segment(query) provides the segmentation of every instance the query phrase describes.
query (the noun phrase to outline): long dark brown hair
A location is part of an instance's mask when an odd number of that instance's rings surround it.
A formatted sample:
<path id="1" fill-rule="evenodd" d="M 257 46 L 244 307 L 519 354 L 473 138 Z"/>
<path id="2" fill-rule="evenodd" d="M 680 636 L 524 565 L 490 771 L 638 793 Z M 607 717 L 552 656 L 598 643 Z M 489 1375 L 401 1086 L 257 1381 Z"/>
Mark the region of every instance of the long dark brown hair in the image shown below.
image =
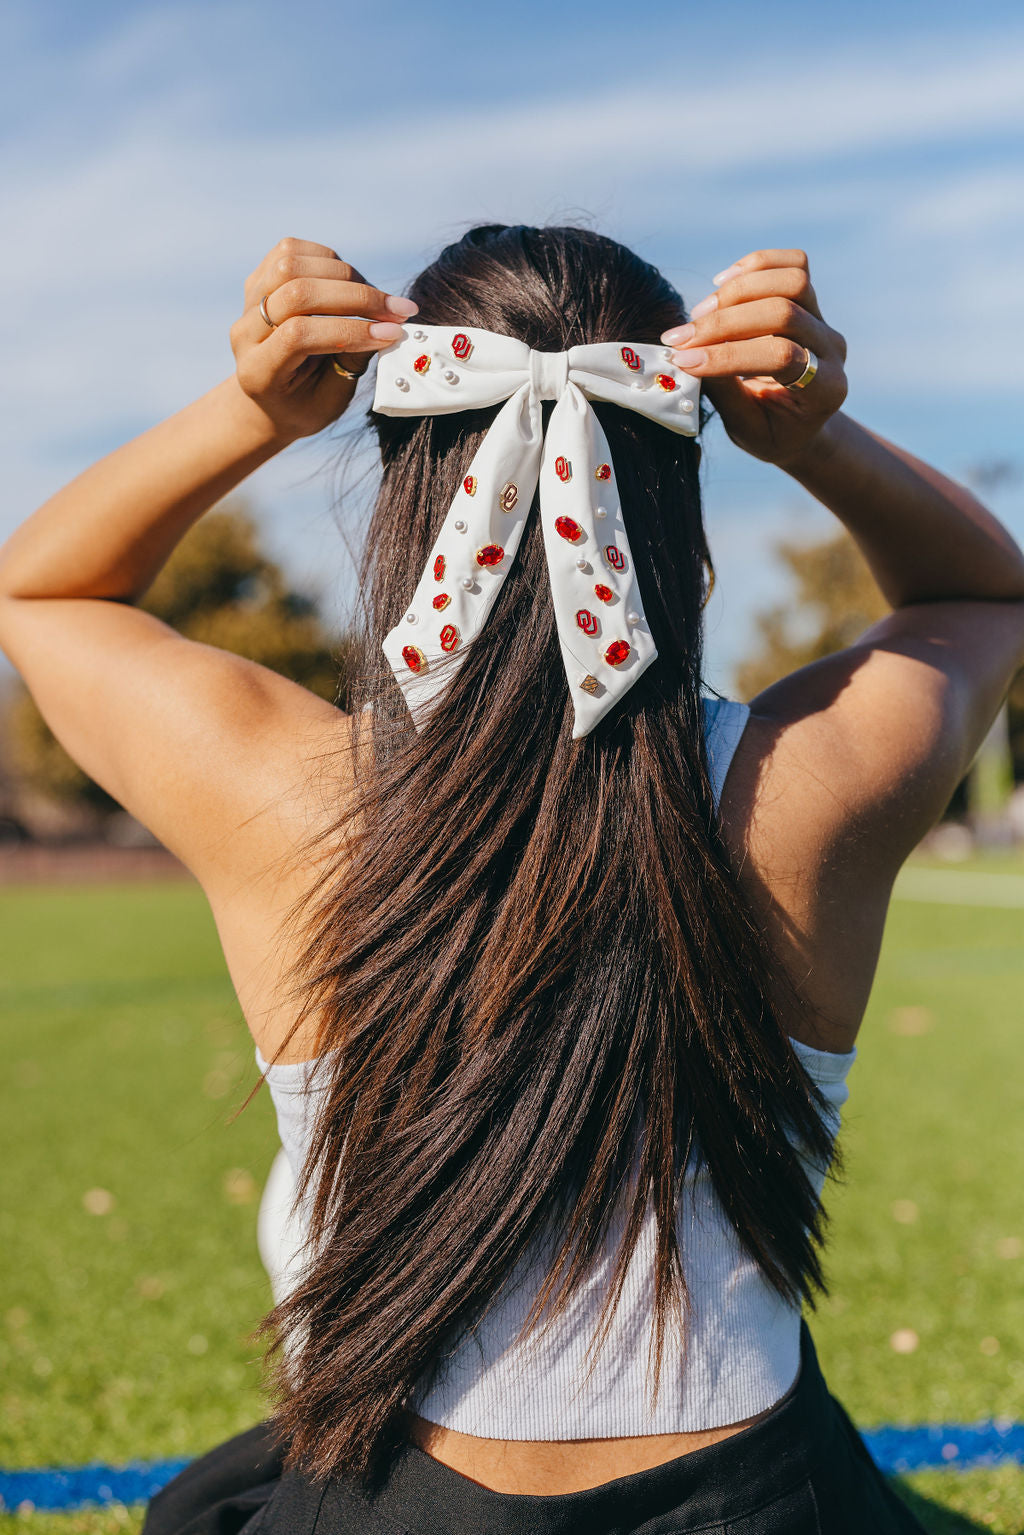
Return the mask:
<path id="1" fill-rule="evenodd" d="M 530 1320 L 559 1315 L 592 1264 L 625 1187 L 628 1219 L 602 1321 L 608 1324 L 650 1200 L 657 1220 L 656 1351 L 659 1366 L 666 1328 L 688 1302 L 676 1227 L 676 1200 L 690 1159 L 702 1160 L 739 1238 L 779 1294 L 795 1304 L 827 1289 L 819 1260 L 825 1216 L 793 1142 L 825 1166 L 833 1152 L 819 1094 L 793 1053 L 780 1020 L 785 977 L 733 873 L 717 822 L 702 727 L 702 609 L 711 565 L 702 520 L 696 444 L 618 406 L 595 404 L 611 448 L 640 591 L 660 657 L 591 735 L 571 741 L 573 709 L 559 648 L 536 510 L 492 611 L 421 734 L 416 732 L 379 646 L 402 615 L 453 497 L 496 409 L 402 419 L 373 416 L 384 474 L 362 557 L 362 721 L 337 822 L 311 846 L 319 872 L 301 907 L 302 958 L 294 974 L 298 1023 L 313 1020 L 322 1098 L 300 1187 L 309 1202 L 311 1259 L 299 1285 L 263 1324 L 276 1340 L 279 1428 L 289 1441 L 289 1465 L 373 1482 L 403 1435 L 404 1411 L 451 1341 L 476 1320 L 530 1240 L 555 1232 L 554 1258 Z M 622 245 L 582 228 L 482 226 L 448 247 L 410 286 L 422 323 L 489 328 L 551 352 L 594 341 L 651 341 L 686 316 L 681 298 L 659 272 Z"/>

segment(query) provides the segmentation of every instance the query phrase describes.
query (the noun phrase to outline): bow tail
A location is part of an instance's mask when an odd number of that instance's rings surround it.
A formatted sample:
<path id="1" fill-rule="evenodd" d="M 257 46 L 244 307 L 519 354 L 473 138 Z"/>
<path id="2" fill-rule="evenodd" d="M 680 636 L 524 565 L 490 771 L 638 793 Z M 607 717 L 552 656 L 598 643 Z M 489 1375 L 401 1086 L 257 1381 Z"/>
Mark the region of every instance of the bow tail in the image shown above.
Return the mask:
<path id="1" fill-rule="evenodd" d="M 417 730 L 425 728 L 433 700 L 444 691 L 472 643 L 485 624 L 518 549 L 534 497 L 540 465 L 540 417 L 526 383 L 503 406 L 483 440 L 452 503 L 404 615 L 385 637 L 381 647 L 403 692 Z"/>
<path id="2" fill-rule="evenodd" d="M 607 438 L 584 393 L 571 382 L 554 408 L 543 443 L 540 472 L 540 506 L 544 540 L 559 639 L 574 710 L 573 740 L 583 738 L 625 695 L 658 655 L 644 612 L 624 522 Z"/>

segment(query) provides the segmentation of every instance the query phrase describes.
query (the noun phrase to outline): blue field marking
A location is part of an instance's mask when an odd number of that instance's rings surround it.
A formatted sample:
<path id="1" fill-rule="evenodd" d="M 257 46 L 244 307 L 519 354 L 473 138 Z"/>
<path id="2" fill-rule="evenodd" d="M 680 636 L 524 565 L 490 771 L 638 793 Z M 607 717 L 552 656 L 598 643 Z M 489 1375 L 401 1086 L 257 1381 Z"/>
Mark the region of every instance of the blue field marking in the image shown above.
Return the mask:
<path id="1" fill-rule="evenodd" d="M 71 1510 L 97 1504 L 128 1504 L 146 1502 L 189 1463 L 189 1458 L 151 1462 L 136 1461 L 120 1467 L 96 1463 L 73 1467 L 10 1471 L 0 1471 L 0 1510 L 5 1512 L 39 1510 Z"/>
<path id="2" fill-rule="evenodd" d="M 875 1461 L 885 1474 L 899 1474 L 931 1469 L 968 1470 L 1008 1463 L 1024 1464 L 1024 1425 L 1000 1420 L 985 1420 L 972 1424 L 885 1426 L 860 1431 Z M 133 1462 L 119 1468 L 97 1463 L 83 1466 L 0 1472 L 0 1511 L 73 1510 L 93 1505 L 145 1503 L 189 1463 L 188 1458 L 150 1462 Z"/>

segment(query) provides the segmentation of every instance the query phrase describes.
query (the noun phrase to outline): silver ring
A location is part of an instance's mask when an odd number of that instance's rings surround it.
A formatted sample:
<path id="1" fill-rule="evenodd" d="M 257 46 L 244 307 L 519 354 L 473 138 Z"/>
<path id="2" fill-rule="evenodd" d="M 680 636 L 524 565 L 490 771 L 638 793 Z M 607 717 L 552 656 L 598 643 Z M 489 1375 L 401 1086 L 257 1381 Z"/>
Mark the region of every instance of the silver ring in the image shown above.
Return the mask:
<path id="1" fill-rule="evenodd" d="M 784 387 L 795 389 L 806 388 L 815 376 L 818 369 L 818 358 L 810 349 L 804 346 L 806 358 L 806 365 L 800 377 Z"/>
<path id="2" fill-rule="evenodd" d="M 277 328 L 276 322 L 273 322 L 270 318 L 266 308 L 267 300 L 270 294 L 265 294 L 262 299 L 259 305 L 259 310 L 262 317 L 266 323 L 270 328 Z"/>

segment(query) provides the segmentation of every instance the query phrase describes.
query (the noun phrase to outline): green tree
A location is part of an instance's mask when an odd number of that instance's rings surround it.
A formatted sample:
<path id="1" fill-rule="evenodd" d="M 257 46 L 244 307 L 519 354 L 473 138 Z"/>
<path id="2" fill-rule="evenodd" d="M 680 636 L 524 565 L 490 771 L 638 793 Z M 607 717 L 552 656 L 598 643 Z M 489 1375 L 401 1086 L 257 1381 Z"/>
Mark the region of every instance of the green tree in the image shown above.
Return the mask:
<path id="1" fill-rule="evenodd" d="M 786 674 L 849 645 L 867 627 L 890 610 L 851 535 L 842 530 L 816 543 L 800 543 L 785 539 L 777 541 L 773 552 L 791 577 L 792 597 L 755 617 L 759 645 L 754 655 L 737 667 L 735 680 L 739 696 L 747 700 Z"/>
<path id="2" fill-rule="evenodd" d="M 184 537 L 139 605 L 189 638 L 246 656 L 298 682 L 321 697 L 346 708 L 353 675 L 354 649 L 350 634 L 331 635 L 313 599 L 291 588 L 283 571 L 261 548 L 258 527 L 244 500 L 235 496 L 205 515 Z M 12 770 L 19 781 L 52 798 L 102 810 L 116 809 L 115 802 L 82 772 L 56 741 L 23 684 L 17 683 L 6 712 Z"/>

